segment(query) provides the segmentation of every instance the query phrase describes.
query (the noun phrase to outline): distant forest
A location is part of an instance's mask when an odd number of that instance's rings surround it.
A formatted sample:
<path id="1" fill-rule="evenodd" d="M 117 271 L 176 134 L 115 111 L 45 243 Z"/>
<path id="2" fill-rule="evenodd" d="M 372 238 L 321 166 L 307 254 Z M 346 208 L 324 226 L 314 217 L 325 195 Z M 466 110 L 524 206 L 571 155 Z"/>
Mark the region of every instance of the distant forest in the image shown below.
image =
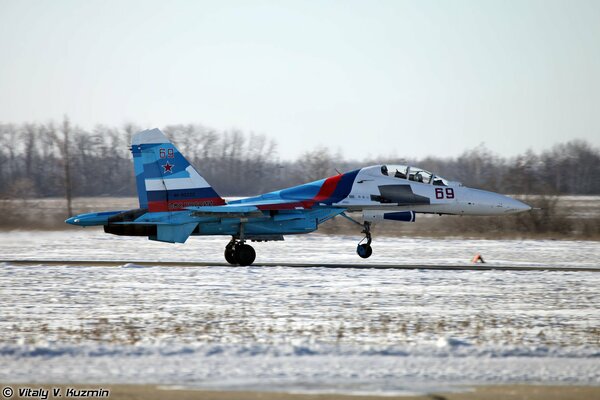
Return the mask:
<path id="1" fill-rule="evenodd" d="M 583 141 L 576 140 L 560 144 L 540 153 L 529 151 L 512 158 L 500 157 L 483 146 L 467 150 L 457 157 L 447 158 L 429 157 L 422 159 L 384 157 L 380 159 L 348 160 L 326 148 L 309 149 L 296 160 L 281 160 L 277 153 L 277 143 L 265 136 L 236 130 L 218 131 L 198 124 L 166 126 L 163 130 L 222 196 L 252 195 L 323 178 L 363 166 L 382 163 L 413 164 L 469 186 L 512 194 L 581 195 L 600 194 L 600 150 Z M 130 123 L 120 127 L 98 126 L 91 131 L 72 126 L 67 119 L 60 123 L 37 124 L 31 123 L 16 124 L 0 123 L 0 197 L 5 198 L 62 197 L 69 185 L 73 196 L 136 196 L 132 161 L 129 149 L 131 136 L 141 128 Z"/>

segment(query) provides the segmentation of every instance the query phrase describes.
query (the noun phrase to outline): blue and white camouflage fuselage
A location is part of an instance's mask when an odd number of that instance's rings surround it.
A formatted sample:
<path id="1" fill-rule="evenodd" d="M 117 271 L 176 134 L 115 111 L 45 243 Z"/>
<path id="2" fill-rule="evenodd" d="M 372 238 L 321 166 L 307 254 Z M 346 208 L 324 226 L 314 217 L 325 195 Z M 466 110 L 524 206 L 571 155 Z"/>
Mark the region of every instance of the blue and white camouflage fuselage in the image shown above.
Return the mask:
<path id="1" fill-rule="evenodd" d="M 132 137 L 132 150 L 139 203 L 139 209 L 82 214 L 68 219 L 67 223 L 83 226 L 102 225 L 107 233 L 121 235 L 146 236 L 152 240 L 175 243 L 184 243 L 190 235 L 225 235 L 233 237 L 226 252 L 249 247 L 244 240 L 282 240 L 284 235 L 314 232 L 321 223 L 340 215 L 364 226 L 369 243 L 359 245 L 358 254 L 367 258 L 370 254 L 370 223 L 384 220 L 413 222 L 417 213 L 468 215 L 504 215 L 530 210 L 529 206 L 515 199 L 499 194 L 466 187 L 457 182 L 452 182 L 419 168 L 403 165 L 378 165 L 366 167 L 305 184 L 252 197 L 226 202 L 185 158 L 159 129 L 141 131 Z M 361 213 L 363 222 L 354 221 L 347 213 Z"/>

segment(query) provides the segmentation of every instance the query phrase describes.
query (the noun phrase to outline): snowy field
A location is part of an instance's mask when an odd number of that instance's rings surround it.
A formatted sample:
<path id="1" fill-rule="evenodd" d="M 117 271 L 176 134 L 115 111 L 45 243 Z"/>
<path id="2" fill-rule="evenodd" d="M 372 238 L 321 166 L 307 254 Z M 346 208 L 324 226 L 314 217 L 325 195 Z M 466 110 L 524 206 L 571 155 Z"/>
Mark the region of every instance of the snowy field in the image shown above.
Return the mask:
<path id="1" fill-rule="evenodd" d="M 210 388 L 285 390 L 294 392 L 411 393 L 455 388 L 459 385 L 501 383 L 600 384 L 600 272 L 560 271 L 463 271 L 264 267 L 139 267 L 134 261 L 221 261 L 226 238 L 191 238 L 186 245 L 160 244 L 145 239 L 110 236 L 95 229 L 57 232 L 0 232 L 1 259 L 74 260 L 124 260 L 122 267 L 64 266 L 22 266 L 0 263 L 0 382 L 145 383 Z M 355 256 L 356 237 L 332 237 L 316 234 L 290 238 L 283 242 L 255 244 L 258 262 L 287 262 L 381 264 L 466 265 L 475 252 L 481 253 L 492 266 L 599 267 L 600 243 L 567 241 L 500 241 L 375 238 L 373 258 L 365 261 Z"/>
<path id="2" fill-rule="evenodd" d="M 266 262 L 285 263 L 364 264 L 468 265 L 474 254 L 480 253 L 489 265 L 508 266 L 538 266 L 563 268 L 574 267 L 600 268 L 600 241 L 515 240 L 486 240 L 392 237 L 374 236 L 372 256 L 365 261 L 356 255 L 356 244 L 362 238 L 361 234 L 350 236 L 331 236 L 313 233 L 307 235 L 287 236 L 284 242 L 251 243 L 257 254 L 256 263 Z M 101 261 L 124 260 L 128 262 L 143 261 L 192 261 L 224 263 L 223 251 L 230 237 L 192 237 L 184 244 L 172 244 L 150 241 L 143 237 L 127 237 L 110 235 L 97 228 L 73 228 L 61 231 L 0 231 L 0 259 L 71 260 L 86 260 Z"/>

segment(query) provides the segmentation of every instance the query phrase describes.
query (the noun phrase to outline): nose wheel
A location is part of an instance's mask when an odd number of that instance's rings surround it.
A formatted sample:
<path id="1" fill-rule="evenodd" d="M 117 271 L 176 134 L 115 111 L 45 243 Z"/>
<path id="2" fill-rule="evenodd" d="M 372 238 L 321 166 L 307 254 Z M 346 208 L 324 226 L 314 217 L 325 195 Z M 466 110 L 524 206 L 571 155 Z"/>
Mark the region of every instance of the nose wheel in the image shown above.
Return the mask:
<path id="1" fill-rule="evenodd" d="M 370 245 L 366 244 L 359 244 L 357 247 L 357 254 L 362 258 L 369 258 L 372 254 L 372 248 Z"/>
<path id="2" fill-rule="evenodd" d="M 227 245 L 225 249 L 224 256 L 227 262 L 232 265 L 249 266 L 254 262 L 256 257 L 256 253 L 253 247 L 243 242 L 232 239 L 232 241 Z"/>
<path id="3" fill-rule="evenodd" d="M 357 253 L 360 257 L 365 259 L 370 257 L 373 252 L 371 245 L 372 239 L 370 230 L 371 226 L 371 222 L 365 221 L 361 223 L 355 220 L 344 213 L 339 214 L 350 221 L 363 227 L 362 233 L 366 236 L 360 241 L 357 247 Z M 362 242 L 366 240 L 365 244 Z"/>

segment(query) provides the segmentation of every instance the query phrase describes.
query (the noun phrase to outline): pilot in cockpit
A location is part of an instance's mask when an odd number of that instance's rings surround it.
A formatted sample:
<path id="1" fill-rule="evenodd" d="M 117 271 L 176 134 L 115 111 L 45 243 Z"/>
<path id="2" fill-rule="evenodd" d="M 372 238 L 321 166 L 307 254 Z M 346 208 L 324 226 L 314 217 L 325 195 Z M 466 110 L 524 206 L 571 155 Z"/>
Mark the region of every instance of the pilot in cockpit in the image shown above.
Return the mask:
<path id="1" fill-rule="evenodd" d="M 419 168 L 402 165 L 381 165 L 381 174 L 387 176 L 392 176 L 396 178 L 406 179 L 410 181 L 427 184 L 432 184 L 438 186 L 447 186 L 447 183 L 445 179 L 435 175 L 428 171 Z"/>

